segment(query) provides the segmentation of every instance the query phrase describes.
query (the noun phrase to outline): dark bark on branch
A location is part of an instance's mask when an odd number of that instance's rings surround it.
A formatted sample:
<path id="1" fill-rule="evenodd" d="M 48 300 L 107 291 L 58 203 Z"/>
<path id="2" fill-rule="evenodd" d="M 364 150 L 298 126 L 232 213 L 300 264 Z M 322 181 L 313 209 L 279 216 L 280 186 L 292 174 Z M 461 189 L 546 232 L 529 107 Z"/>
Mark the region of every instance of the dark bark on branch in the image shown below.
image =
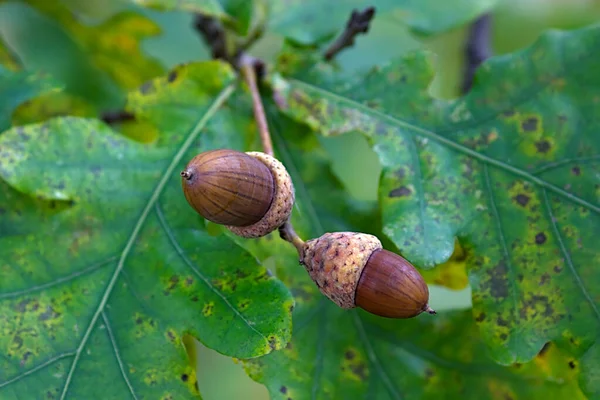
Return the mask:
<path id="1" fill-rule="evenodd" d="M 345 30 L 325 52 L 323 57 L 328 61 L 332 59 L 345 48 L 353 46 L 355 36 L 359 34 L 364 34 L 368 32 L 370 25 L 370 23 L 375 14 L 375 7 L 369 7 L 361 12 L 357 10 L 353 10 L 351 16 L 347 22 Z"/>
<path id="2" fill-rule="evenodd" d="M 211 55 L 213 59 L 222 59 L 230 62 L 230 55 L 228 55 L 226 34 L 222 24 L 215 18 L 201 14 L 196 14 L 193 23 L 194 27 L 201 35 L 204 41 L 211 50 Z"/>
<path id="3" fill-rule="evenodd" d="M 134 114 L 124 110 L 108 110 L 110 111 L 105 111 L 101 113 L 100 118 L 101 120 L 110 125 L 118 124 L 119 123 L 133 121 L 136 119 Z"/>
<path id="4" fill-rule="evenodd" d="M 491 15 L 485 14 L 480 17 L 471 25 L 465 49 L 466 65 L 465 63 L 462 90 L 463 94 L 468 92 L 471 88 L 476 70 L 486 59 L 492 56 L 491 43 Z"/>

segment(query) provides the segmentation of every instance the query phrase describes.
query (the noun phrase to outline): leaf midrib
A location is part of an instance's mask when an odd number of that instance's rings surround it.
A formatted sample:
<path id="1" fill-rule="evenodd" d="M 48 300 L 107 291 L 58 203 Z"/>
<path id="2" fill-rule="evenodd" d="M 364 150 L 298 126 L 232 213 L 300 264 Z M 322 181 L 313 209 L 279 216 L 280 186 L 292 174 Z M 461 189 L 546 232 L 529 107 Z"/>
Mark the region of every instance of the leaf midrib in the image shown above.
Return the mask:
<path id="1" fill-rule="evenodd" d="M 465 155 L 520 177 L 557 194 L 600 215 L 600 206 L 595 205 L 552 184 L 549 182 L 523 170 L 501 161 L 478 152 L 462 145 L 427 129 L 416 126 L 410 123 L 388 115 L 365 106 L 353 100 L 305 82 L 289 78 L 287 82 L 291 82 L 299 87 L 303 87 L 311 91 L 318 93 L 324 97 L 358 110 L 365 114 L 385 121 L 393 125 L 410 130 L 419 135 L 435 141 Z"/>
<path id="2" fill-rule="evenodd" d="M 95 312 L 89 323 L 78 347 L 66 379 L 60 399 L 64 400 L 68 391 L 75 370 L 82 352 L 94 328 L 106 305 L 119 276 L 124 266 L 126 260 L 146 220 L 172 174 L 184 155 L 207 123 L 234 91 L 235 84 L 228 84 L 219 94 L 206 112 L 193 128 L 165 170 L 155 189 L 152 193 L 137 222 L 120 256 L 117 266 L 114 271 Z"/>

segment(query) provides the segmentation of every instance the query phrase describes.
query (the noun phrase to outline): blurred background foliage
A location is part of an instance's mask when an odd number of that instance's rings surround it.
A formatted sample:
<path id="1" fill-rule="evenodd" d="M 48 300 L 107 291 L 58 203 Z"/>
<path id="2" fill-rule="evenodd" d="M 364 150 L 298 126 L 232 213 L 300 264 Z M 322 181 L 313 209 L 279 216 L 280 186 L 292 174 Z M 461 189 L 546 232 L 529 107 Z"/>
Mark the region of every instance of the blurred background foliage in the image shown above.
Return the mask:
<path id="1" fill-rule="evenodd" d="M 193 27 L 193 15 L 178 11 L 157 11 L 142 7 L 129 0 L 42 0 L 10 1 L 0 0 L 0 64 L 6 69 L 46 71 L 65 87 L 65 92 L 47 94 L 40 99 L 22 105 L 13 116 L 15 123 L 26 123 L 67 110 L 74 115 L 95 116 L 101 110 L 121 108 L 125 101 L 125 92 L 181 63 L 209 59 L 210 53 Z M 423 48 L 433 51 L 437 56 L 437 74 L 429 89 L 433 97 L 450 98 L 459 96 L 464 59 L 464 44 L 469 31 L 469 23 L 425 37 L 407 26 L 404 15 L 385 13 L 376 16 L 367 35 L 359 36 L 354 47 L 341 53 L 337 58 L 341 74 L 351 74 L 356 70 L 384 62 L 412 50 Z M 481 5 L 496 3 L 490 12 L 492 17 L 492 50 L 496 56 L 515 51 L 532 44 L 543 31 L 550 29 L 575 29 L 600 20 L 600 0 L 481 0 Z M 340 178 L 350 195 L 362 200 L 376 201 L 380 168 L 377 158 L 360 134 L 351 134 L 332 138 L 318 138 L 331 157 L 333 172 Z M 204 399 L 227 399 L 231 398 L 268 399 L 266 388 L 248 379 L 240 365 L 197 343 L 195 353 L 199 386 Z M 284 42 L 284 35 L 293 38 L 297 46 L 310 46 L 312 40 L 331 42 L 333 35 L 311 30 L 311 20 L 306 17 L 295 31 L 286 31 L 289 19 L 302 18 L 300 7 L 289 9 L 287 1 L 255 0 L 255 16 L 268 18 L 267 31 L 250 49 L 251 54 L 270 63 L 274 62 Z M 431 302 L 449 308 L 470 308 L 470 289 L 452 290 L 432 285 Z M 335 0 L 334 8 L 342 15 L 348 15 L 352 8 L 369 6 L 371 2 L 359 0 Z M 124 132 L 139 140 L 153 140 L 152 135 L 129 132 L 124 127 Z M 248 7 L 243 1 L 223 1 L 226 7 Z M 248 30 L 251 23 L 249 19 L 239 30 Z M 465 281 L 446 286 L 464 287 Z"/>

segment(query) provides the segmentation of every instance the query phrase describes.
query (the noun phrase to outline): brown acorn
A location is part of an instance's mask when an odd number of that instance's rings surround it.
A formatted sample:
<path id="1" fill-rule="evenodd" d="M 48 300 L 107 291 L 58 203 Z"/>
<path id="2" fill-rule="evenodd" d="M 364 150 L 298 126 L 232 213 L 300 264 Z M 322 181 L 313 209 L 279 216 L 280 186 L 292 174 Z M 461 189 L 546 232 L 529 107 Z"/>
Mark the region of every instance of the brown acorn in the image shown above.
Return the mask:
<path id="1" fill-rule="evenodd" d="M 204 218 L 213 222 L 224 225 L 233 232 L 243 237 L 251 238 L 264 236 L 285 223 L 291 213 L 294 201 L 294 190 L 291 179 L 284 166 L 276 158 L 260 152 L 243 152 L 227 149 L 218 149 L 204 152 L 194 157 L 181 173 L 183 190 L 188 203 Z"/>
<path id="2" fill-rule="evenodd" d="M 342 308 L 349 309 L 357 306 L 371 313 L 387 318 L 409 318 L 414 317 L 425 311 L 431 314 L 436 314 L 428 305 L 429 297 L 428 287 L 419 273 L 409 262 L 399 255 L 383 249 L 380 241 L 374 235 L 350 232 L 325 233 L 319 238 L 307 241 L 302 249 L 301 262 L 322 293 Z"/>

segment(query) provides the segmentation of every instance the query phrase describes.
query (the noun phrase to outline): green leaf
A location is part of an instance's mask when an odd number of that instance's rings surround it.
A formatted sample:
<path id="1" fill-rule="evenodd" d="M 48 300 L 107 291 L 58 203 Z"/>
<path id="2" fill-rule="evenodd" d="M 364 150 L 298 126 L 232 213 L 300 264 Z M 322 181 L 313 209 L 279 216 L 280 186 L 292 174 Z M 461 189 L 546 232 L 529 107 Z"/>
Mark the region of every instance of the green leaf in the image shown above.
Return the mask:
<path id="1" fill-rule="evenodd" d="M 421 52 L 341 83 L 327 74 L 327 66 L 317 65 L 313 71 L 301 74 L 312 83 L 274 78 L 275 88 L 287 103 L 283 111 L 328 136 L 357 130 L 368 136 L 383 165 L 379 199 L 383 208 L 384 230 L 405 256 L 419 267 L 430 267 L 446 260 L 453 251 L 456 236 L 465 249 L 473 294 L 474 314 L 494 359 L 503 364 L 530 360 L 547 341 L 556 341 L 577 358 L 595 341 L 600 330 L 599 277 L 594 268 L 600 260 L 595 241 L 600 225 L 600 202 L 598 170 L 599 144 L 594 130 L 600 113 L 595 94 L 600 85 L 596 71 L 600 66 L 600 57 L 593 50 L 600 42 L 600 28 L 596 26 L 574 32 L 548 32 L 534 46 L 522 52 L 491 59 L 481 67 L 471 94 L 454 101 L 435 101 L 428 96 L 426 87 L 432 76 L 431 58 Z"/>
<path id="2" fill-rule="evenodd" d="M 48 76 L 44 74 L 38 74 L 26 72 L 12 72 L 7 70 L 0 66 L 0 132 L 8 128 L 11 123 L 11 118 L 14 111 L 20 104 L 29 100 L 41 94 L 60 89 L 57 83 Z"/>
<path id="3" fill-rule="evenodd" d="M 498 0 L 455 0 L 441 2 L 437 0 L 377 0 L 373 1 L 359 0 L 333 1 L 307 0 L 294 0 L 285 2 L 279 1 L 271 1 L 271 19 L 269 23 L 270 30 L 302 44 L 313 44 L 330 38 L 338 32 L 343 30 L 353 9 L 361 10 L 372 5 L 376 8 L 376 15 L 372 24 L 377 24 L 379 19 L 392 18 L 397 25 L 407 25 L 414 33 L 422 35 L 435 35 L 459 26 L 492 9 Z"/>
<path id="4" fill-rule="evenodd" d="M 134 0 L 134 2 L 143 6 L 155 8 L 162 10 L 179 10 L 208 15 L 224 18 L 228 17 L 223 8 L 219 0 Z"/>
<path id="5" fill-rule="evenodd" d="M 67 93 L 80 98 L 100 108 L 118 108 L 124 100 L 123 89 L 134 89 L 149 79 L 163 73 L 163 67 L 155 60 L 144 53 L 141 47 L 141 41 L 159 33 L 159 27 L 147 18 L 131 12 L 121 12 L 95 25 L 86 25 L 79 21 L 62 2 L 50 2 L 42 0 L 28 0 L 27 4 L 13 3 L 2 5 L 3 11 L 0 21 L 0 32 L 18 55 L 27 69 L 45 71 L 65 84 Z M 41 47 L 34 44 L 44 42 L 45 46 Z M 36 25 L 35 30 L 25 28 Z"/>
<path id="6" fill-rule="evenodd" d="M 529 364 L 506 367 L 498 365 L 486 353 L 486 349 L 469 311 L 441 313 L 435 316 L 423 315 L 411 320 L 382 319 L 358 310 L 344 311 L 322 296 L 303 268 L 298 263 L 298 256 L 288 243 L 287 250 L 268 240 L 262 240 L 263 250 L 259 257 L 277 257 L 277 274 L 291 289 L 296 299 L 294 314 L 294 331 L 292 341 L 282 350 L 243 363 L 251 378 L 266 385 L 273 399 L 388 399 L 431 399 L 448 398 L 477 399 L 500 398 L 522 399 L 563 398 L 584 399 L 577 385 L 578 371 L 571 369 L 564 355 L 554 345 Z M 303 126 L 289 121 L 285 116 L 271 116 L 269 122 L 278 155 L 292 175 L 296 188 L 297 208 L 292 216 L 294 225 L 305 239 L 336 230 L 355 230 L 379 234 L 372 207 L 359 207 L 347 197 L 329 170 L 326 155 L 315 138 L 308 134 Z"/>
<path id="7" fill-rule="evenodd" d="M 597 340 L 595 344 L 585 353 L 581 360 L 582 375 L 581 380 L 583 391 L 587 394 L 589 398 L 597 398 L 600 394 L 600 365 L 597 360 L 600 360 L 600 341 Z"/>
<path id="8" fill-rule="evenodd" d="M 13 71 L 17 71 L 19 68 L 19 64 L 12 53 L 7 47 L 5 43 L 0 39 L 0 66 L 2 66 L 9 70 Z"/>
<path id="9" fill-rule="evenodd" d="M 52 119 L 46 123 L 11 129 L 0 136 L 0 175 L 14 190 L 3 184 L 0 194 L 0 266 L 3 278 L 0 282 L 0 323 L 1 327 L 0 398 L 40 398 L 48 396 L 82 398 L 170 397 L 180 399 L 196 396 L 194 369 L 188 364 L 181 336 L 190 333 L 208 347 L 233 357 L 255 357 L 285 346 L 290 336 L 292 299 L 288 290 L 249 254 L 223 235 L 212 236 L 182 195 L 178 171 L 202 148 L 206 131 L 220 130 L 221 112 L 226 111 L 234 89 L 232 69 L 216 61 L 179 68 L 167 77 L 155 80 L 132 95 L 131 107 L 138 109 L 155 107 L 154 119 L 170 125 L 154 144 L 141 144 L 122 137 L 97 120 L 68 117 Z"/>
<path id="10" fill-rule="evenodd" d="M 254 0 L 220 0 L 221 3 L 226 13 L 231 16 L 235 23 L 236 32 L 242 36 L 247 34 L 251 25 L 254 11 Z"/>

